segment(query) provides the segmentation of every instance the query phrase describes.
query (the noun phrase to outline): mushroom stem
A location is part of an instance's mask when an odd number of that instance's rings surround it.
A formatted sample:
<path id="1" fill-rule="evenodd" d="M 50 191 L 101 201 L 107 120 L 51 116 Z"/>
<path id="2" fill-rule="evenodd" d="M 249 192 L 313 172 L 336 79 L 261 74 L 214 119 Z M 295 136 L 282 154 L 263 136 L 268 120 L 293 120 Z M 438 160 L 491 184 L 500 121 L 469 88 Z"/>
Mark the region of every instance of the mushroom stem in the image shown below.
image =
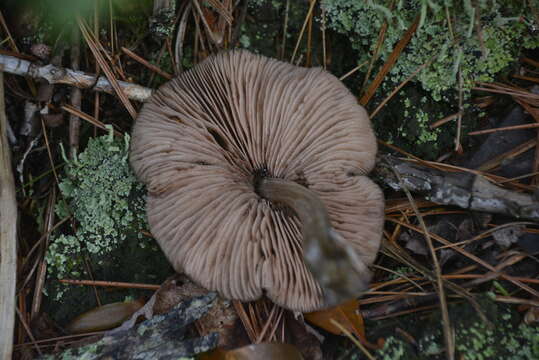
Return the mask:
<path id="1" fill-rule="evenodd" d="M 324 294 L 324 301 L 326 306 L 334 306 L 359 295 L 367 289 L 371 276 L 370 271 L 352 246 L 348 244 L 337 231 L 332 228 L 326 208 L 321 199 L 312 191 L 294 182 L 275 178 L 263 178 L 259 181 L 257 190 L 260 195 L 269 201 L 282 204 L 292 209 L 298 217 L 302 225 L 303 241 L 303 256 L 308 268 L 320 285 Z"/>

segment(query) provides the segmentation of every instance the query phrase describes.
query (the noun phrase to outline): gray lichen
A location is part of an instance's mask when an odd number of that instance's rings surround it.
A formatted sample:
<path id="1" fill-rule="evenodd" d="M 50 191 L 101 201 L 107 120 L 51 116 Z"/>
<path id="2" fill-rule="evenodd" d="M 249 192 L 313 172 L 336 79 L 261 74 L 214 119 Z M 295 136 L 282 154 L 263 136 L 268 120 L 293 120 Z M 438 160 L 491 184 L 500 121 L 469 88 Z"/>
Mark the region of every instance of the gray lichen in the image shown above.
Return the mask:
<path id="1" fill-rule="evenodd" d="M 170 1 L 169 3 L 163 2 L 165 6 L 154 12 L 153 16 L 149 18 L 149 29 L 153 36 L 159 39 L 164 39 L 172 35 L 174 31 L 176 14 L 176 6 L 175 1 Z"/>
<path id="2" fill-rule="evenodd" d="M 519 1 L 512 0 L 490 1 L 479 1 L 473 3 L 469 0 L 429 1 L 420 0 L 395 2 L 395 6 L 391 8 L 391 1 L 324 0 L 322 3 L 327 13 L 328 25 L 333 29 L 349 37 L 353 47 L 358 50 L 359 61 L 369 61 L 375 49 L 380 29 L 387 20 L 388 26 L 385 38 L 380 51 L 381 61 L 387 60 L 394 47 L 418 16 L 420 25 L 404 52 L 400 56 L 390 75 L 392 82 L 399 83 L 409 76 L 421 65 L 436 57 L 432 65 L 420 73 L 417 79 L 425 90 L 429 91 L 435 100 L 441 100 L 445 92 L 458 87 L 457 72 L 461 73 L 465 89 L 470 89 L 475 81 L 492 81 L 494 76 L 514 61 L 521 47 L 530 48 L 539 46 L 539 38 L 532 33 L 533 18 L 530 10 Z"/>
<path id="3" fill-rule="evenodd" d="M 95 269 L 107 265 L 108 256 L 116 251 L 129 240 L 135 247 L 157 250 L 157 246 L 153 240 L 143 235 L 143 230 L 148 229 L 145 214 L 144 186 L 136 180 L 129 166 L 128 159 L 129 137 L 115 138 L 111 135 L 90 139 L 84 152 L 70 160 L 66 160 L 65 173 L 59 185 L 61 193 L 56 208 L 57 215 L 62 218 L 72 215 L 74 221 L 70 229 L 58 233 L 53 236 L 45 257 L 48 265 L 49 279 L 60 278 L 80 278 L 86 271 L 83 260 L 88 258 Z M 64 294 L 60 286 L 54 294 L 57 299 Z"/>

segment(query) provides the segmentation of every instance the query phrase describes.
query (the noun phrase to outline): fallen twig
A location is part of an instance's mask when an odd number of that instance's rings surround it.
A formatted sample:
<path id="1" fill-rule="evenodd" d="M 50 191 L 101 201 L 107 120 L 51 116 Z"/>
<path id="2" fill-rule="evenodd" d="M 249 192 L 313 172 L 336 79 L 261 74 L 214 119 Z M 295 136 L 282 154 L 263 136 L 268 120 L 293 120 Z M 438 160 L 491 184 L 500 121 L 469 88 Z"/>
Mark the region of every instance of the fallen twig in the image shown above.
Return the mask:
<path id="1" fill-rule="evenodd" d="M 137 62 L 143 65 L 149 69 L 150 70 L 160 75 L 166 79 L 170 81 L 173 77 L 174 76 L 170 74 L 163 70 L 157 66 L 148 62 L 147 60 L 136 54 L 130 50 L 124 47 L 121 47 L 122 52 Z"/>
<path id="2" fill-rule="evenodd" d="M 102 122 L 87 114 L 69 105 L 64 105 L 60 108 L 65 111 L 86 121 L 90 123 L 96 127 L 106 131 L 108 131 L 107 126 L 107 125 L 102 123 Z M 123 134 L 116 130 L 113 130 L 115 136 L 121 136 Z"/>
<path id="3" fill-rule="evenodd" d="M 34 63 L 11 56 L 0 54 L 0 66 L 3 66 L 3 71 L 7 73 L 34 78 L 39 78 L 47 80 L 50 84 L 63 84 L 75 86 L 81 89 L 90 89 L 111 94 L 115 94 L 113 87 L 105 77 L 101 76 L 96 79 L 95 75 L 85 73 L 85 72 L 49 65 L 42 66 Z M 118 81 L 118 85 L 129 98 L 136 101 L 144 101 L 152 95 L 154 90 L 140 85 L 122 81 Z"/>
<path id="4" fill-rule="evenodd" d="M 105 74 L 116 94 L 126 109 L 134 120 L 137 116 L 137 112 L 124 92 L 122 87 L 119 86 L 119 82 L 116 78 L 111 68 L 104 58 L 101 52 L 102 48 L 98 39 L 95 39 L 84 22 L 80 17 L 77 17 L 77 21 L 82 34 L 96 61 L 99 64 L 100 68 Z"/>
<path id="5" fill-rule="evenodd" d="M 307 25 L 308 24 L 308 20 L 311 16 L 313 12 L 314 8 L 314 7 L 317 2 L 318 1 L 314 0 L 310 2 L 310 5 L 306 16 L 295 46 L 293 53 L 290 60 L 290 63 L 294 63 L 294 60 L 298 51 L 299 47 L 301 41 Z"/>
<path id="6" fill-rule="evenodd" d="M 160 285 L 144 284 L 140 283 L 118 282 L 103 281 L 89 280 L 82 280 L 62 279 L 58 280 L 58 281 L 65 284 L 82 285 L 100 286 L 107 287 L 114 287 L 135 289 L 158 290 L 160 287 Z"/>
<path id="7" fill-rule="evenodd" d="M 399 57 L 401 53 L 409 42 L 417 29 L 419 21 L 418 17 L 406 32 L 401 39 L 395 46 L 387 61 L 378 73 L 359 101 L 360 105 L 366 105 L 374 95 L 376 91 L 389 71 L 390 71 L 396 62 Z"/>
<path id="8" fill-rule="evenodd" d="M 35 289 L 33 295 L 31 309 L 31 315 L 30 319 L 32 320 L 37 317 L 40 311 L 43 297 L 43 292 L 47 271 L 47 263 L 44 256 L 49 244 L 49 235 L 45 235 L 45 241 L 40 250 L 40 253 L 36 260 L 39 264 L 36 272 Z M 56 200 L 56 188 L 52 187 L 49 197 L 45 215 L 44 218 L 44 233 L 49 234 L 52 227 L 54 227 L 54 222 L 55 212 L 54 212 Z"/>
<path id="9" fill-rule="evenodd" d="M 393 171 L 397 171 L 410 191 L 422 193 L 427 199 L 436 203 L 447 205 L 455 205 L 470 210 L 509 215 L 518 218 L 539 221 L 539 202 L 530 194 L 521 193 L 505 189 L 490 182 L 483 176 L 466 173 L 451 173 L 408 162 L 386 154 L 378 163 L 376 171 L 384 182 L 395 190 L 401 190 L 401 186 Z"/>
<path id="10" fill-rule="evenodd" d="M 69 146 L 70 144 L 69 155 L 71 159 L 78 153 L 81 121 L 76 115 L 69 115 Z M 73 30 L 71 41 L 72 45 L 70 50 L 71 54 L 71 66 L 75 71 L 80 69 L 80 33 L 77 28 Z M 74 87 L 71 91 L 70 102 L 73 107 L 79 110 L 81 109 L 82 93 L 79 88 Z"/>
<path id="11" fill-rule="evenodd" d="M 430 129 L 434 129 L 448 122 L 457 118 L 462 115 L 460 112 L 458 112 L 453 114 L 452 114 L 441 119 L 436 121 L 430 125 Z"/>
<path id="12" fill-rule="evenodd" d="M 0 260 L 0 335 L 0 360 L 7 360 L 12 358 L 13 334 L 16 308 L 15 305 L 15 290 L 16 286 L 17 260 L 16 246 L 17 242 L 16 234 L 17 220 L 17 207 L 15 191 L 14 179 L 12 171 L 10 150 L 7 138 L 7 119 L 5 113 L 4 91 L 3 84 L 3 74 L 0 70 Z"/>
<path id="13" fill-rule="evenodd" d="M 497 132 L 503 131 L 514 130 L 530 129 L 535 128 L 539 128 L 539 123 L 529 123 L 531 124 L 526 124 L 509 126 L 496 128 L 481 130 L 470 132 L 467 134 L 472 136 L 475 135 L 480 135 Z"/>

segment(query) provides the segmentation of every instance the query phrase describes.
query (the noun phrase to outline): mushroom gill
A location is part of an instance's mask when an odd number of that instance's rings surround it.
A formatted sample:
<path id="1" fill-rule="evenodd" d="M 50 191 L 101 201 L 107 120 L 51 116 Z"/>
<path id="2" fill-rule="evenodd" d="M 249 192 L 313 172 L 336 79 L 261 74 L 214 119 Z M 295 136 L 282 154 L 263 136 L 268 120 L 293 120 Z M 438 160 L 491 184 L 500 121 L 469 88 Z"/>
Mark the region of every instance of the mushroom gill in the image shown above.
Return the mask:
<path id="1" fill-rule="evenodd" d="M 318 68 L 302 68 L 240 50 L 225 52 L 211 57 L 161 87 L 144 106 L 134 126 L 131 154 L 131 163 L 139 179 L 146 184 L 149 192 L 147 210 L 151 231 L 176 271 L 185 273 L 202 286 L 219 292 L 225 297 L 246 301 L 256 299 L 265 294 L 276 303 L 293 310 L 310 311 L 333 304 L 364 289 L 369 277 L 367 268 L 374 260 L 379 247 L 383 222 L 383 193 L 366 175 L 374 165 L 376 143 L 367 114 L 343 84 L 330 74 Z"/>

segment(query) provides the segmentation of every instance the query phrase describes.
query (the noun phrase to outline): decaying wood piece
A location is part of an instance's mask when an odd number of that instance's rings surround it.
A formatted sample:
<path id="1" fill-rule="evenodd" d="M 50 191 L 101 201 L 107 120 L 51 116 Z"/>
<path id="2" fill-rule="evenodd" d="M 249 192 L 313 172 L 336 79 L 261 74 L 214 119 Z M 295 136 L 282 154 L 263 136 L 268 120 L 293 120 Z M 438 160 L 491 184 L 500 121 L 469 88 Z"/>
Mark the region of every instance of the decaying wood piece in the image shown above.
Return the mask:
<path id="1" fill-rule="evenodd" d="M 10 151 L 7 136 L 7 120 L 5 112 L 5 107 L 2 68 L 0 64 L 0 335 L 0 360 L 10 360 L 12 357 L 13 335 L 15 313 L 16 260 L 17 262 L 16 243 L 17 205 L 15 191 L 14 179 L 12 171 Z"/>
<path id="2" fill-rule="evenodd" d="M 446 172 L 402 160 L 391 156 L 386 155 L 379 158 L 375 172 L 382 181 L 395 190 L 401 190 L 401 186 L 393 171 L 398 172 L 409 191 L 422 193 L 428 200 L 445 205 L 455 205 L 465 209 L 476 211 L 508 215 L 518 218 L 539 221 L 539 201 L 532 195 L 505 189 L 490 182 L 483 176 L 460 172 L 458 173 Z"/>
<path id="3" fill-rule="evenodd" d="M 115 94 L 114 90 L 107 78 L 102 76 L 96 79 L 95 75 L 85 73 L 81 71 L 76 71 L 71 69 L 54 66 L 50 64 L 43 66 L 11 56 L 0 54 L 0 66 L 4 67 L 3 72 L 34 78 L 41 78 L 46 80 L 52 84 L 64 84 L 74 86 L 81 89 L 90 89 L 111 94 Z M 127 96 L 129 98 L 136 101 L 144 101 L 150 97 L 153 92 L 152 89 L 128 82 L 118 81 L 119 85 Z"/>
<path id="4" fill-rule="evenodd" d="M 165 314 L 155 316 L 126 331 L 108 333 L 100 340 L 94 343 L 74 349 L 70 349 L 58 354 L 45 356 L 44 359 L 58 359 L 73 358 L 96 359 L 176 359 L 184 357 L 190 357 L 202 352 L 209 351 L 217 346 L 218 335 L 214 333 L 198 338 L 189 338 L 187 331 L 188 326 L 205 314 L 213 304 L 216 294 L 211 292 L 210 294 L 183 302 L 175 306 L 173 310 Z"/>

